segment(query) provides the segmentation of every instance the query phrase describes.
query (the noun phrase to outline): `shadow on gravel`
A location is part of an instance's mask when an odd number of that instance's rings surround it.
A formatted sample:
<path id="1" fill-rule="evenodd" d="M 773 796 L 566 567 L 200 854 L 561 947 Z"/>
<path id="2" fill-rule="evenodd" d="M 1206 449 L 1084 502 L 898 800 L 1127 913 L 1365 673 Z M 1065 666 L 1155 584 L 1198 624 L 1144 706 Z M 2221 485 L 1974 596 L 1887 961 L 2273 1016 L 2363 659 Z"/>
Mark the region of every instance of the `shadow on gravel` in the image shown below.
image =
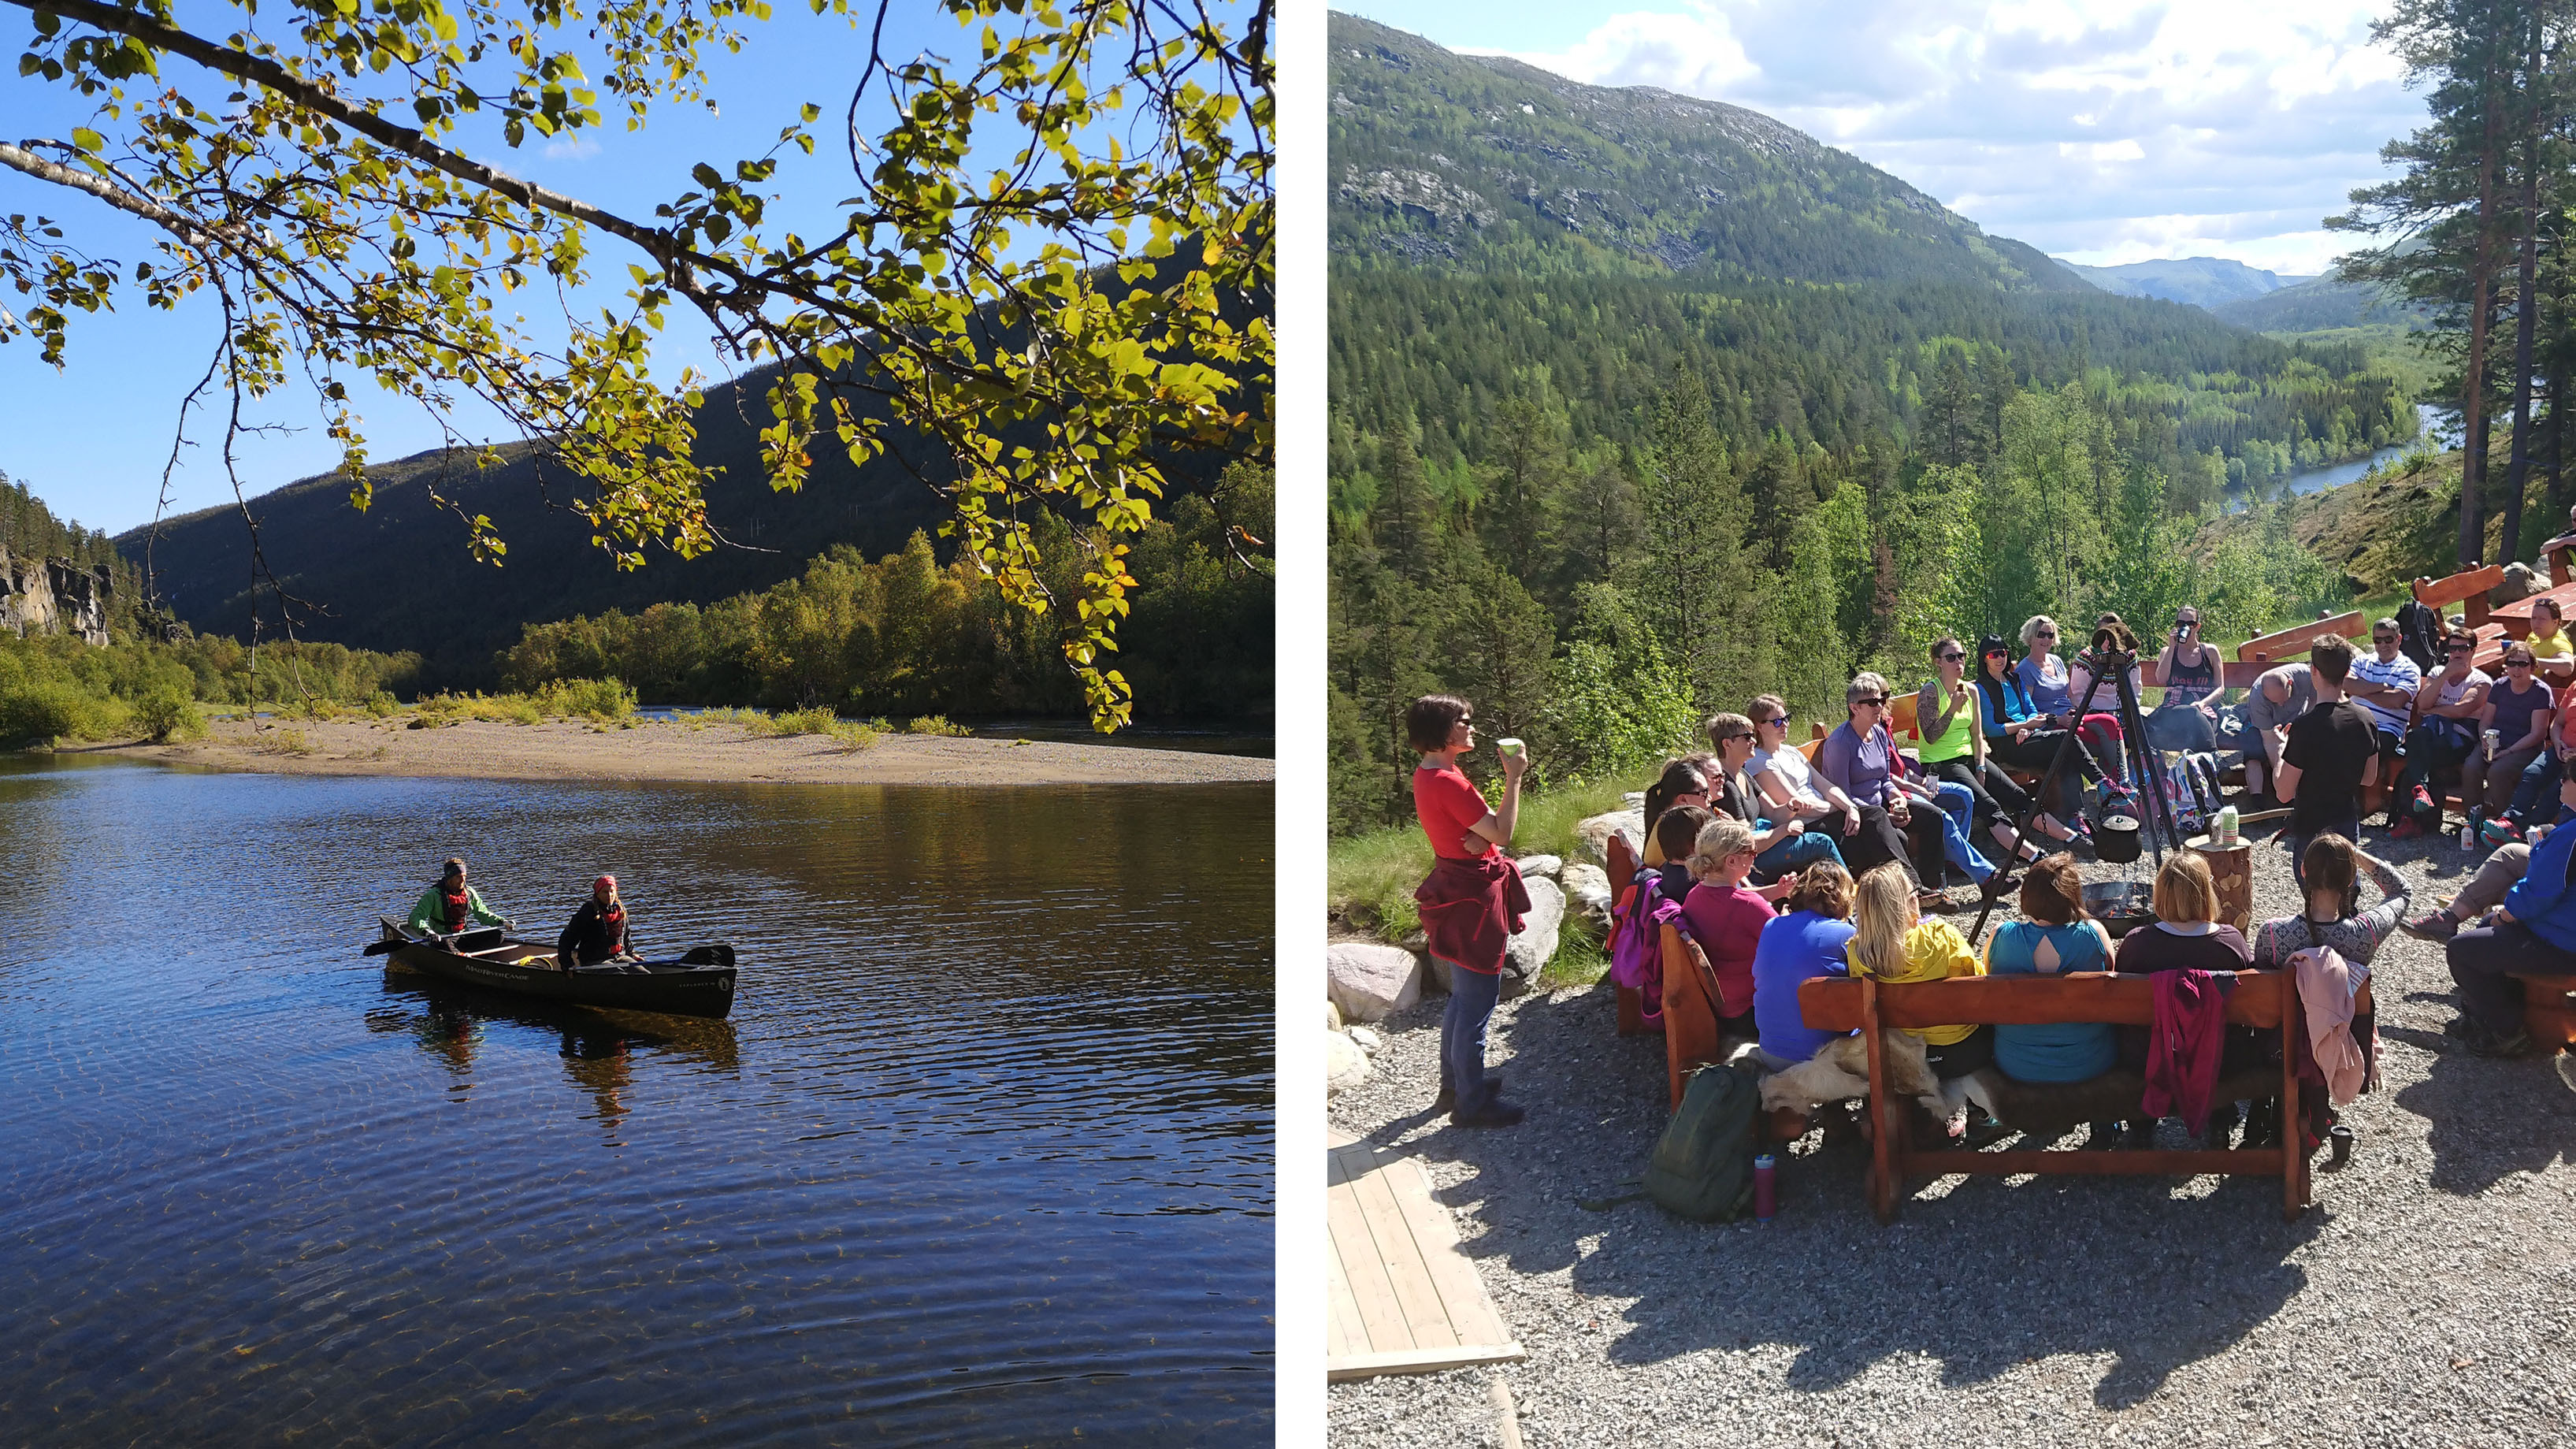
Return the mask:
<path id="1" fill-rule="evenodd" d="M 2576 1163 L 2576 1099 L 2562 1083 L 2548 1054 L 2515 1059 L 2481 1059 L 2439 1031 L 2382 1027 L 2382 1034 L 2435 1054 L 2423 1080 L 2401 1089 L 2392 1098 L 2398 1107 L 2425 1120 L 2433 1162 L 2430 1181 L 2439 1190 L 2461 1196 L 2476 1195 L 2510 1175 L 2540 1173 L 2561 1162 Z"/>
<path id="2" fill-rule="evenodd" d="M 1462 1244 L 1470 1258 L 1497 1258 L 1516 1276 L 1569 1272 L 1574 1289 L 1632 1328 L 1607 1348 L 1612 1363 L 1648 1364 L 1701 1350 L 1771 1344 L 1797 1350 L 1786 1379 L 1796 1389 L 1835 1388 L 1891 1357 L 1931 1357 L 1949 1385 L 1983 1383 L 2026 1361 L 2059 1354 L 2107 1354 L 2113 1361 L 2094 1390 L 2099 1406 L 2124 1409 L 2143 1400 L 2180 1366 L 2230 1351 L 2308 1284 L 2305 1272 L 2285 1260 L 2322 1230 L 2327 1206 L 2285 1225 L 2274 1179 L 1946 1179 L 1916 1188 L 1897 1225 L 1880 1227 L 1864 1201 L 1862 1148 L 1807 1149 L 1781 1162 L 1779 1218 L 1767 1226 L 1688 1224 L 1631 1195 L 1665 1118 L 1666 1075 L 1660 1038 L 1616 1038 L 1608 986 L 1583 993 L 1521 1002 L 1509 1032 L 1511 1095 L 1531 1112 L 1522 1127 L 1482 1133 L 1399 1118 L 1371 1136 L 1406 1153 L 1466 1167 L 1471 1175 L 1439 1195 L 1483 1230 Z"/>

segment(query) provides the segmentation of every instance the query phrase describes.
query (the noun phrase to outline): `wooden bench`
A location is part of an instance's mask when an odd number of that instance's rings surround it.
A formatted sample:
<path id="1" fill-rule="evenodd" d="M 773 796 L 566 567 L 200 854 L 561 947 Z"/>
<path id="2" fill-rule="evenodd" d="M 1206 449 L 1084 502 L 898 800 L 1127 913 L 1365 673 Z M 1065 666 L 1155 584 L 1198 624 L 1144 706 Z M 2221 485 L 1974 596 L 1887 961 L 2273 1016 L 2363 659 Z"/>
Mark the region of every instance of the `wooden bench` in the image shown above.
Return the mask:
<path id="1" fill-rule="evenodd" d="M 2546 1048 L 2561 1049 L 2576 1047 L 2576 975 L 2518 975 L 2514 976 L 2523 988 L 2525 1027 L 2533 1041 Z"/>
<path id="2" fill-rule="evenodd" d="M 1799 1003 L 1806 1026 L 1827 1031 L 1861 1031 L 1867 1044 L 1872 1156 L 1867 1188 L 1880 1221 L 1894 1221 L 1907 1176 L 2092 1173 L 2142 1175 L 2217 1173 L 2279 1176 L 2283 1182 L 2283 1216 L 2295 1220 L 2309 1203 L 2310 1171 L 2300 1129 L 2300 1085 L 2295 1076 L 2292 1034 L 2305 1029 L 2294 986 L 2286 971 L 2240 971 L 2225 1004 L 2228 1024 L 2279 1031 L 2284 1055 L 2274 1092 L 2272 1069 L 2222 1079 L 2212 1103 L 2278 1094 L 2282 1142 L 2276 1147 L 2237 1149 L 1921 1151 L 1910 1148 L 1904 1102 L 1887 1089 L 1880 1030 L 1956 1024 L 2107 1023 L 2117 1025 L 2152 1025 L 2153 977 L 2079 972 L 2063 976 L 1966 977 L 1893 986 L 1868 978 L 1813 978 L 1800 985 Z M 2026 1097 L 2099 1091 L 2106 1079 L 2059 1088 L 2019 1087 Z M 2116 1116 L 2141 1116 L 2134 1101 Z M 2356 1010 L 2371 1010 L 2366 986 Z"/>
<path id="3" fill-rule="evenodd" d="M 1622 834 L 1612 832 L 1606 848 L 1606 871 L 1613 903 L 1622 903 L 1638 871 L 1637 859 Z M 1621 1036 L 1643 1035 L 1651 1030 L 1643 1015 L 1643 994 L 1639 988 L 1614 983 L 1617 1034 Z"/>
<path id="4" fill-rule="evenodd" d="M 1670 1111 L 1678 1111 L 1690 1074 L 1700 1066 L 1723 1060 L 1729 1047 L 1718 1030 L 1719 989 L 1707 956 L 1697 943 L 1686 939 L 1669 922 L 1661 927 L 1661 953 L 1663 982 L 1663 1032 L 1667 1047 Z"/>

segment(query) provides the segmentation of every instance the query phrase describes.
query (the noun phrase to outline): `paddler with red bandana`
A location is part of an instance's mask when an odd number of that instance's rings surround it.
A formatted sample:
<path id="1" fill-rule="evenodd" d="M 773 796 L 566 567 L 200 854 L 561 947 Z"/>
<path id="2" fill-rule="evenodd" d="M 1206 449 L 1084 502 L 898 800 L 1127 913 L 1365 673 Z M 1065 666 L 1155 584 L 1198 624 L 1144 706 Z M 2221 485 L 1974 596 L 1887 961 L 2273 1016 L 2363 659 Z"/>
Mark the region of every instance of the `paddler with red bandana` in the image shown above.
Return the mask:
<path id="1" fill-rule="evenodd" d="M 594 882 L 592 898 L 584 903 L 558 939 L 558 960 L 567 971 L 575 965 L 588 966 L 610 961 L 633 961 L 639 959 L 629 942 L 627 913 L 618 894 L 618 884 L 614 875 L 603 875 Z"/>
<path id="2" fill-rule="evenodd" d="M 408 921 L 414 931 L 450 936 L 477 926 L 509 927 L 509 921 L 488 909 L 480 895 L 466 884 L 466 866 L 461 858 L 451 857 L 445 860 L 441 879 L 421 895 Z"/>

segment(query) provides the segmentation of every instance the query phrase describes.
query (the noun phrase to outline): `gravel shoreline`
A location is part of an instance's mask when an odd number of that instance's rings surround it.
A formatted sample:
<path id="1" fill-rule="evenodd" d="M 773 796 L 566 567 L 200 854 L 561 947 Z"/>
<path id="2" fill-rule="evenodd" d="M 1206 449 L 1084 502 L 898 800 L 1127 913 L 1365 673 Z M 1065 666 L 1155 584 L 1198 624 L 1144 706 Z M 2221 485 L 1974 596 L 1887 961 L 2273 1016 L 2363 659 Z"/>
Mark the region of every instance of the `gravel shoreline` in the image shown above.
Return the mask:
<path id="1" fill-rule="evenodd" d="M 1336 1384 L 1327 1394 L 1331 1441 L 1346 1446 L 1499 1444 L 1488 1381 L 1509 1383 L 1529 1445 L 1691 1444 L 1966 1445 L 2008 1443 L 2525 1445 L 2576 1434 L 2576 1103 L 2544 1056 L 2504 1062 L 2473 1057 L 2441 1035 L 2457 1006 L 2439 947 L 2396 933 L 2373 961 L 2383 1084 L 2341 1111 L 2358 1140 L 2348 1169 L 2317 1174 L 2311 1211 L 2284 1224 L 2276 1178 L 1949 1178 L 1915 1189 L 1895 1226 L 1881 1228 L 1867 1209 L 1862 1147 L 1806 1140 L 1780 1165 L 1780 1214 L 1769 1226 L 1687 1224 L 1630 1195 L 1667 1113 L 1661 1039 L 1616 1037 L 1608 985 L 1525 997 L 1499 1008 L 1490 1056 L 1530 1115 L 1517 1129 L 1469 1133 L 1433 1116 L 1440 996 L 1387 1021 L 1371 1079 L 1330 1101 L 1333 1125 L 1419 1158 L 1458 1222 L 1463 1248 L 1530 1358 L 1520 1365 Z M 2448 839 L 2389 842 L 2373 827 L 2363 843 L 2407 875 L 2418 911 L 2459 888 L 2480 861 Z M 2285 850 L 2259 844 L 2254 853 L 2255 921 L 2296 910 Z"/>

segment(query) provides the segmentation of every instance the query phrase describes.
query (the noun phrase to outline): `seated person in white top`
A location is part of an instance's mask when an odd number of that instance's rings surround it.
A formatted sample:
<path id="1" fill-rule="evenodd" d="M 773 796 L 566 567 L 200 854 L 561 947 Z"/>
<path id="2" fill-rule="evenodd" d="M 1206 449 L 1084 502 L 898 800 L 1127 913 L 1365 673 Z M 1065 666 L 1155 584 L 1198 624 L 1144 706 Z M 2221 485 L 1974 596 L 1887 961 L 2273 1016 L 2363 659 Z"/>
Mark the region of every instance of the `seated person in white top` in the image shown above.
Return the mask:
<path id="1" fill-rule="evenodd" d="M 2421 682 L 2421 670 L 2400 651 L 2401 634 L 2394 618 L 2383 618 L 2373 623 L 2371 654 L 2357 654 L 2345 686 L 2345 696 L 2368 715 L 2379 738 L 2381 761 L 2377 779 L 2394 780 L 2402 742 Z"/>

